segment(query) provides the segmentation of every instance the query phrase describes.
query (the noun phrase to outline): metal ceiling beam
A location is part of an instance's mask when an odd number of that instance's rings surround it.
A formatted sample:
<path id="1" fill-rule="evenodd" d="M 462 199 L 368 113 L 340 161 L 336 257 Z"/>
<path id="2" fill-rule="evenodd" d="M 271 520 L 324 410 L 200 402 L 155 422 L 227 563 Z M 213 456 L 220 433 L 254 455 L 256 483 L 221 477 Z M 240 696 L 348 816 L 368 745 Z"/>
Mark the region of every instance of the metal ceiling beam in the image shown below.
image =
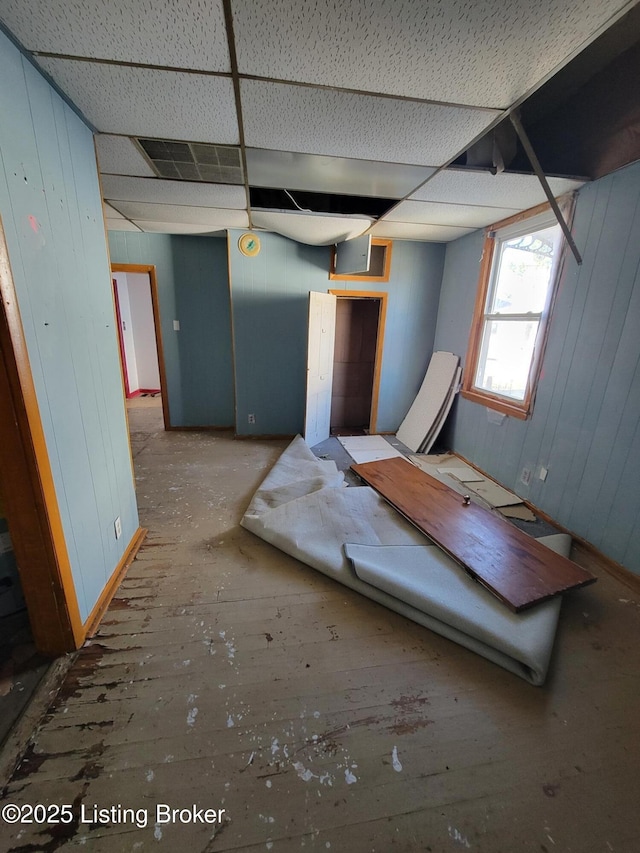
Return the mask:
<path id="1" fill-rule="evenodd" d="M 517 111 L 513 111 L 509 116 L 511 122 L 519 138 L 521 143 L 535 173 L 538 178 L 553 211 L 572 251 L 578 265 L 582 265 L 582 258 L 573 238 L 569 227 L 563 216 L 551 189 L 535 152 L 521 122 Z"/>

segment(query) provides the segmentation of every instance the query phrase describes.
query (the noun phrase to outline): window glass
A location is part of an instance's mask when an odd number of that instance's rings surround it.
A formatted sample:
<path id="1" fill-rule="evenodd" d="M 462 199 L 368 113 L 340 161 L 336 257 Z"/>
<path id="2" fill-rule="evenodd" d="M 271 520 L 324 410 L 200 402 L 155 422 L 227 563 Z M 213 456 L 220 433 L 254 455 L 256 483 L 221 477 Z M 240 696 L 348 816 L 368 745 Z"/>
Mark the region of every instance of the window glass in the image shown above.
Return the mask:
<path id="1" fill-rule="evenodd" d="M 517 417 L 526 418 L 531 410 L 547 327 L 547 321 L 557 279 L 563 245 L 563 233 L 551 210 L 536 208 L 528 219 L 520 215 L 491 227 L 486 236 L 484 261 L 481 266 L 478 298 L 472 326 L 463 393 L 468 398 Z M 572 206 L 570 198 L 564 206 L 569 210 Z"/>
<path id="2" fill-rule="evenodd" d="M 521 401 L 525 399 L 529 374 L 539 322 L 535 321 L 514 322 L 506 321 L 491 321 L 486 325 L 482 352 L 479 361 L 475 385 L 485 390 Z"/>
<path id="3" fill-rule="evenodd" d="M 561 233 L 560 225 L 530 233 L 499 242 L 498 268 L 488 313 L 542 313 L 546 303 L 554 265 L 554 255 Z"/>

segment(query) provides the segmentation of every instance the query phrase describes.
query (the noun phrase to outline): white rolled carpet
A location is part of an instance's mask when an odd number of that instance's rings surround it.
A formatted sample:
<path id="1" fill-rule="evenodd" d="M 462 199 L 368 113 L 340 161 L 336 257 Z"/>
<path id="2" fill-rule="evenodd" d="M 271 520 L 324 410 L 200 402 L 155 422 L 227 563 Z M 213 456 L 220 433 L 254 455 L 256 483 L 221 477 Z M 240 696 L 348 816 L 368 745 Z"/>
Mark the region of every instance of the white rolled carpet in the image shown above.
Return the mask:
<path id="1" fill-rule="evenodd" d="M 544 683 L 550 660 L 561 603 L 560 596 L 518 614 L 512 613 L 402 517 L 369 487 L 346 487 L 344 477 L 333 462 L 317 459 L 299 435 L 279 458 L 255 494 L 241 522 L 242 526 L 299 560 L 393 610 L 487 658 L 536 685 Z M 567 554 L 571 539 L 562 535 L 542 538 L 553 549 Z"/>

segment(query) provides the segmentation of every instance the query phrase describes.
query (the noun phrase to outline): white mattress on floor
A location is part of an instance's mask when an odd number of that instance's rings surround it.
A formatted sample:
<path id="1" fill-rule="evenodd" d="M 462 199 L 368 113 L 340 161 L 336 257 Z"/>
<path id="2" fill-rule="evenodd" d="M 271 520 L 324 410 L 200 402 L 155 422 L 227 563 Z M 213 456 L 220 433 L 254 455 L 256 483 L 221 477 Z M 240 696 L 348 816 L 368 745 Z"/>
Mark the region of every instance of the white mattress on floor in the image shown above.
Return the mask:
<path id="1" fill-rule="evenodd" d="M 343 476 L 332 461 L 317 459 L 300 436 L 281 455 L 255 494 L 241 522 L 242 526 L 289 554 L 330 577 L 426 627 L 474 651 L 536 685 L 544 683 L 552 651 L 561 602 L 560 596 L 516 615 L 512 613 L 490 593 L 468 577 L 460 567 L 404 519 L 369 487 L 346 487 Z M 568 537 L 549 537 L 549 546 L 566 553 Z"/>

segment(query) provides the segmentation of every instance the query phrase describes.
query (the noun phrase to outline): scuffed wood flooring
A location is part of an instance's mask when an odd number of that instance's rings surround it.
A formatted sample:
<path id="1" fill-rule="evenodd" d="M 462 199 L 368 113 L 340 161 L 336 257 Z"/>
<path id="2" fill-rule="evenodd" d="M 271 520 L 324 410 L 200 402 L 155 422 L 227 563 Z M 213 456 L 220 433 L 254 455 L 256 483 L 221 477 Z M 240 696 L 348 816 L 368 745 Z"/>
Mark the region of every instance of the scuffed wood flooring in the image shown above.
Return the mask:
<path id="1" fill-rule="evenodd" d="M 537 689 L 496 666 L 361 597 L 281 553 L 237 525 L 252 494 L 285 443 L 236 441 L 219 433 L 162 433 L 156 409 L 131 411 L 141 521 L 151 531 L 93 640 L 82 650 L 2 797 L 2 804 L 69 803 L 90 818 L 92 807 L 141 809 L 149 823 L 78 822 L 63 827 L 0 826 L 1 849 L 13 852 L 75 850 L 86 843 L 93 853 L 146 850 L 233 851 L 349 851 L 480 851 L 484 853 L 603 853 L 640 850 L 639 770 L 640 599 L 602 572 L 598 584 L 566 595 L 549 682 Z M 155 821 L 156 804 L 225 810 L 221 824 L 162 824 Z"/>

